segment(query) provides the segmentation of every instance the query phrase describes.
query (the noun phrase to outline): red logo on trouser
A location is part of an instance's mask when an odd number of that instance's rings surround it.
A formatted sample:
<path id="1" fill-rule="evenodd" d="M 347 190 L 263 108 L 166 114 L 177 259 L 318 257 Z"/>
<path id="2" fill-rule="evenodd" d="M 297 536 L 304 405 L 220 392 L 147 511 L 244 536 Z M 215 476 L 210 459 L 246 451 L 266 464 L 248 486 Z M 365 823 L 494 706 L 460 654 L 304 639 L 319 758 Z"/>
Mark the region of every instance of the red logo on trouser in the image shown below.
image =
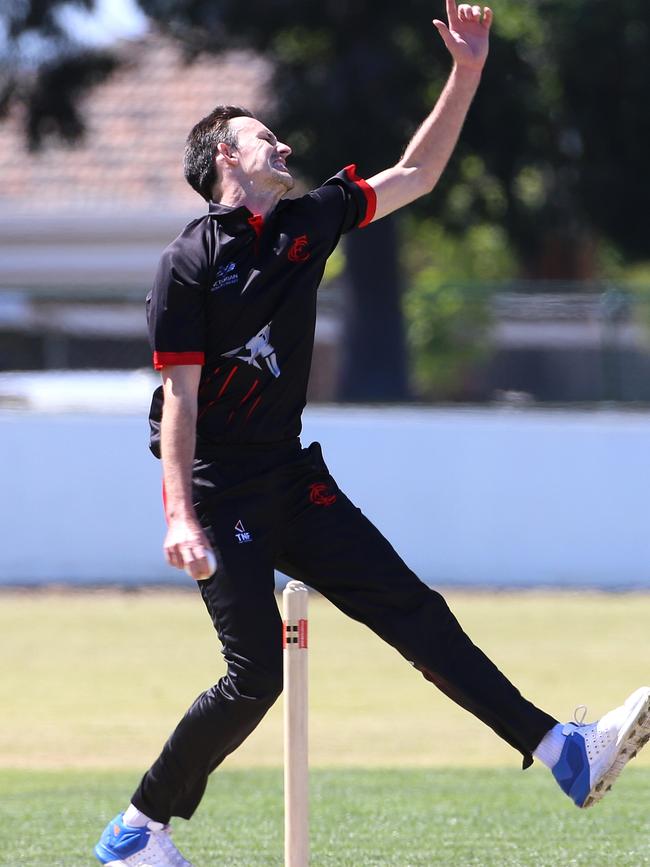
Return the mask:
<path id="1" fill-rule="evenodd" d="M 336 502 L 336 494 L 331 493 L 327 485 L 320 483 L 315 483 L 310 485 L 309 492 L 310 500 L 314 505 L 331 506 Z"/>

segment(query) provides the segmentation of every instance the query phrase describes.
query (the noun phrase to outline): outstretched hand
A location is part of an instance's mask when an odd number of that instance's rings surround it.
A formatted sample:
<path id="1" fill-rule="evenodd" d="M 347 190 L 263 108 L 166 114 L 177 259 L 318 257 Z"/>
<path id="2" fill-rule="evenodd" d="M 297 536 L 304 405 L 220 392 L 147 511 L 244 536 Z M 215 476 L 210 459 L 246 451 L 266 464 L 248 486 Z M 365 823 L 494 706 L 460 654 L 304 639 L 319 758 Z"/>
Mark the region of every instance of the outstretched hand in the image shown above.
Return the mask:
<path id="1" fill-rule="evenodd" d="M 482 7 L 478 5 L 462 4 L 457 7 L 455 0 L 446 0 L 448 24 L 435 18 L 433 22 L 457 66 L 480 71 L 484 64 L 487 57 L 489 45 L 489 33 L 493 16 L 492 10 L 488 7 Z"/>

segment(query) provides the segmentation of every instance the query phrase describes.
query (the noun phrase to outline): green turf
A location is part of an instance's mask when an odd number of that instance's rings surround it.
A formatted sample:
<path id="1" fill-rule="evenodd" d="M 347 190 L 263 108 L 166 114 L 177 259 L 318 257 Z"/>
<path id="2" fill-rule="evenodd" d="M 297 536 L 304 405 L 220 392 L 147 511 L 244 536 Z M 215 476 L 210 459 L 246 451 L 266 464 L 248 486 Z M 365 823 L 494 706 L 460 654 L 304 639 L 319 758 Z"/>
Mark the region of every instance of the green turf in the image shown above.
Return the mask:
<path id="1" fill-rule="evenodd" d="M 312 764 L 312 867 L 443 865 L 447 867 L 566 867 L 621 867 L 650 864 L 650 747 L 637 759 L 602 805 L 583 813 L 572 806 L 544 769 L 517 772 L 518 756 L 484 726 L 443 697 L 387 646 L 318 597 L 310 601 L 310 756 Z M 0 867 L 73 867 L 96 864 L 89 852 L 105 822 L 121 807 L 189 702 L 224 670 L 217 643 L 197 594 L 156 591 L 139 593 L 0 593 Z M 449 601 L 470 634 L 534 701 L 565 720 L 580 702 L 589 703 L 589 719 L 596 718 L 650 678 L 646 652 L 649 594 L 452 593 Z M 282 863 L 282 706 L 279 701 L 251 738 L 214 777 L 194 822 L 179 824 L 174 836 L 196 867 L 279 867 Z"/>
<path id="2" fill-rule="evenodd" d="M 311 838 L 313 867 L 401 867 L 433 865 L 491 867 L 564 867 L 629 867 L 650 864 L 650 770 L 630 767 L 607 800 L 588 811 L 578 811 L 559 791 L 546 771 L 535 768 L 525 774 L 514 770 L 462 769 L 394 770 L 322 769 L 311 773 Z M 46 771 L 0 771 L 0 866 L 5 867 L 78 867 L 96 863 L 89 853 L 102 826 L 138 780 L 136 775 L 122 772 Z M 248 770 L 217 772 L 192 823 L 179 822 L 174 838 L 196 867 L 279 867 L 282 863 L 282 781 L 279 769 Z"/>
<path id="3" fill-rule="evenodd" d="M 142 592 L 34 593 L 0 593 L 0 767 L 145 770 L 194 696 L 216 681 L 225 668 L 216 637 L 197 591 L 182 593 L 159 590 Z M 310 600 L 310 761 L 313 767 L 429 767 L 457 765 L 468 767 L 514 767 L 518 756 L 493 732 L 447 699 L 366 628 L 346 618 L 321 597 Z M 647 650 L 650 594 L 548 593 L 455 593 L 447 597 L 469 634 L 531 700 L 561 720 L 570 719 L 577 704 L 588 704 L 588 720 L 598 718 L 639 686 L 650 682 L 650 667 Z M 255 732 L 228 762 L 231 767 L 279 767 L 282 762 L 282 702 L 278 702 Z M 639 757 L 638 764 L 650 768 L 650 747 Z"/>

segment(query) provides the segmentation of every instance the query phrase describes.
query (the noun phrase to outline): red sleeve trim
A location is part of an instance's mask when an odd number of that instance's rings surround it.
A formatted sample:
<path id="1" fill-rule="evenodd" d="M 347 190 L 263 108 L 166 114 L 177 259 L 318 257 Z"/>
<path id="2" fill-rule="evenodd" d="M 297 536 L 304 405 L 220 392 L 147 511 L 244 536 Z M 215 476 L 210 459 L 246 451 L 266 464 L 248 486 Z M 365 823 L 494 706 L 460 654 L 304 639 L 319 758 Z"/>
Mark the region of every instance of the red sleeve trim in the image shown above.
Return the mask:
<path id="1" fill-rule="evenodd" d="M 153 352 L 153 365 L 155 370 L 161 370 L 163 367 L 173 365 L 203 365 L 205 361 L 205 356 L 203 352 Z"/>
<path id="2" fill-rule="evenodd" d="M 357 185 L 363 193 L 366 200 L 366 214 L 363 220 L 359 224 L 359 229 L 367 226 L 372 220 L 376 212 L 377 200 L 375 191 L 365 180 L 357 175 L 356 164 L 347 165 L 344 170 L 348 179 Z"/>

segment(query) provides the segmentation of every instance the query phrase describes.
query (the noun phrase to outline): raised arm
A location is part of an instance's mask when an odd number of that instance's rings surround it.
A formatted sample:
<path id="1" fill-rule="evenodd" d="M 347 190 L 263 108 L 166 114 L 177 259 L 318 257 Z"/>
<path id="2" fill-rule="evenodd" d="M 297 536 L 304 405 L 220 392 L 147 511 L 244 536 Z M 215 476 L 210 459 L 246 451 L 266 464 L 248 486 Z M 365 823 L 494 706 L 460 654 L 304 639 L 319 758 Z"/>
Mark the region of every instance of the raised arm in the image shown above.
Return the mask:
<path id="1" fill-rule="evenodd" d="M 451 74 L 433 110 L 417 131 L 397 164 L 368 179 L 377 196 L 377 204 L 374 221 L 432 191 L 439 179 L 455 147 L 467 113 L 477 89 L 488 52 L 492 12 L 490 8 L 466 4 L 456 5 L 455 0 L 446 0 L 448 24 L 437 19 L 433 21 L 452 57 L 454 64 Z"/>

